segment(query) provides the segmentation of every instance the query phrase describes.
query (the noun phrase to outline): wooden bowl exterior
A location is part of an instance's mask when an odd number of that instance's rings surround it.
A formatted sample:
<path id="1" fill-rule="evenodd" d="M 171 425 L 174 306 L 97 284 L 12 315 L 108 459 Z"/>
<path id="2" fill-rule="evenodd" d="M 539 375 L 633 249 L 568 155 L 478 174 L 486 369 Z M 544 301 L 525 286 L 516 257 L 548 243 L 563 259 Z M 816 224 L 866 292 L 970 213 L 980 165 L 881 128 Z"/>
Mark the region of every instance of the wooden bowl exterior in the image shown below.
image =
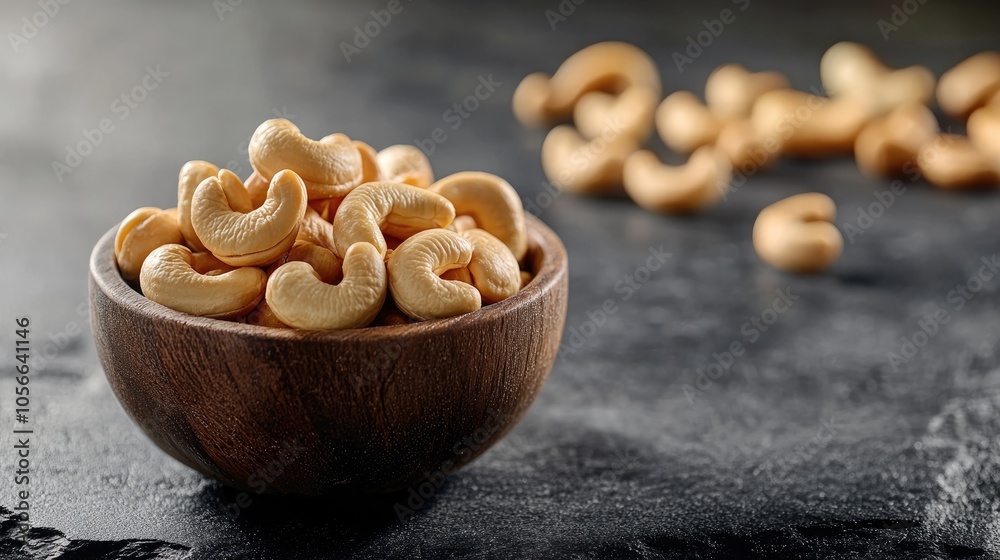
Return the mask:
<path id="1" fill-rule="evenodd" d="M 126 411 L 158 446 L 182 463 L 230 486 L 252 492 L 309 495 L 389 491 L 453 471 L 475 458 L 503 436 L 521 418 L 540 391 L 557 356 L 565 320 L 567 300 L 567 256 L 559 238 L 539 220 L 529 217 L 530 258 L 537 277 L 517 295 L 464 316 L 415 324 L 326 332 L 277 329 L 197 317 L 177 312 L 146 299 L 122 280 L 113 256 L 114 228 L 98 242 L 91 257 L 89 286 L 93 330 L 100 358 L 113 391 Z"/>

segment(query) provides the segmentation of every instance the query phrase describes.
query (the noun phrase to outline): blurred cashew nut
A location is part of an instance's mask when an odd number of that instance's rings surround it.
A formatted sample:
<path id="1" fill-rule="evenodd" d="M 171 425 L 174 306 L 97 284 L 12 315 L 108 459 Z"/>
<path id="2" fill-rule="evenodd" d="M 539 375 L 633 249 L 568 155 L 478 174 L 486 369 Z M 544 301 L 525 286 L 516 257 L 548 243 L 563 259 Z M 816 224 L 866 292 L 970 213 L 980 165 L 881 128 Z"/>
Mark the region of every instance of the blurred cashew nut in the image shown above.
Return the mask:
<path id="1" fill-rule="evenodd" d="M 924 66 L 912 66 L 900 69 L 892 69 L 886 66 L 871 49 L 858 43 L 841 42 L 830 47 L 822 57 L 820 65 L 821 78 L 825 89 L 830 95 L 851 97 L 869 108 L 871 116 L 883 115 L 902 105 L 914 103 L 928 104 L 933 96 L 936 83 L 934 74 Z"/>
<path id="2" fill-rule="evenodd" d="M 968 138 L 952 134 L 942 134 L 922 147 L 916 158 L 917 166 L 927 181 L 938 187 L 951 190 L 985 188 L 995 188 L 1000 186 L 1000 162 L 976 148 Z"/>
<path id="3" fill-rule="evenodd" d="M 657 108 L 655 115 L 655 124 L 661 139 L 671 150 L 684 154 L 688 154 L 703 146 L 710 145 L 714 143 L 725 122 L 713 113 L 690 91 L 678 91 L 666 97 Z"/>
<path id="4" fill-rule="evenodd" d="M 1000 102 L 979 108 L 970 115 L 967 124 L 967 131 L 969 139 L 978 150 L 1000 162 Z"/>
<path id="5" fill-rule="evenodd" d="M 939 130 L 935 115 L 925 106 L 918 103 L 911 103 L 899 107 L 887 115 L 873 120 L 862 129 L 855 142 L 855 158 L 859 168 L 868 175 L 878 177 L 887 177 L 896 176 L 915 168 L 917 154 L 923 146 L 938 136 Z"/>
<path id="6" fill-rule="evenodd" d="M 843 236 L 832 222 L 836 216 L 836 205 L 829 196 L 819 193 L 803 193 L 782 200 L 767 207 L 760 212 L 753 229 L 753 245 L 761 259 L 778 269 L 795 273 L 815 273 L 826 269 L 840 257 L 843 249 Z"/>
<path id="7" fill-rule="evenodd" d="M 621 189 L 622 169 L 626 157 L 638 148 L 637 140 L 626 135 L 615 136 L 606 135 L 590 140 L 584 139 L 573 126 L 563 125 L 554 128 L 550 131 L 543 142 L 541 154 L 543 170 L 551 182 L 563 190 L 579 194 L 605 194 Z"/>
<path id="8" fill-rule="evenodd" d="M 678 213 L 692 212 L 711 206 L 720 200 L 726 192 L 731 176 L 731 165 L 726 157 L 708 145 L 695 151 L 686 164 L 674 167 L 662 164 L 654 153 L 646 150 L 634 153 L 625 163 L 624 184 L 626 192 L 639 205 L 652 211 Z"/>
<path id="9" fill-rule="evenodd" d="M 377 153 L 377 164 L 383 181 L 408 184 L 421 188 L 427 188 L 434 180 L 434 175 L 429 161 L 423 151 L 412 145 L 401 144 L 387 147 Z"/>
<path id="10" fill-rule="evenodd" d="M 706 103 L 712 114 L 723 120 L 745 119 L 750 116 L 753 104 L 760 96 L 769 91 L 789 88 L 786 76 L 774 71 L 750 72 L 738 64 L 728 64 L 719 67 L 708 77 L 705 88 Z"/>
<path id="11" fill-rule="evenodd" d="M 959 120 L 964 120 L 976 109 L 986 104 L 1000 93 L 1000 52 L 985 51 L 971 56 L 944 73 L 939 80 L 936 93 L 938 103 L 945 113 Z"/>
<path id="12" fill-rule="evenodd" d="M 654 116 L 659 100 L 659 90 L 641 86 L 634 86 L 617 95 L 596 91 L 585 94 L 578 100 L 573 112 L 575 125 L 581 134 L 588 138 L 596 138 L 609 133 L 629 136 L 640 142 L 645 141 L 652 133 Z"/>
<path id="13" fill-rule="evenodd" d="M 757 134 L 769 150 L 793 157 L 817 158 L 851 153 L 860 130 L 870 121 L 870 108 L 850 97 L 826 98 L 794 90 L 774 90 L 762 95 L 754 105 L 751 115 L 751 121 Z"/>

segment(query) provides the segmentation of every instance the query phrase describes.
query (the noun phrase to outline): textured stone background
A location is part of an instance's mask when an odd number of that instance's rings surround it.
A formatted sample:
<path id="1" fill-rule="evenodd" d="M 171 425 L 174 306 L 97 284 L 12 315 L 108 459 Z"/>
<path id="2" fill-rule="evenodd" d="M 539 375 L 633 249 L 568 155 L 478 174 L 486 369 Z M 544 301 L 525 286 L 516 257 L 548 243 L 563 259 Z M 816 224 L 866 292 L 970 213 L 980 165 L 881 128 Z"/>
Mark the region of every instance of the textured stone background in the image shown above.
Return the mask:
<path id="1" fill-rule="evenodd" d="M 543 13 L 559 2 L 450 3 L 403 0 L 404 9 L 348 64 L 339 46 L 388 2 L 246 1 L 220 18 L 211 2 L 71 2 L 15 52 L 8 42 L 0 46 L 4 95 L 0 108 L 0 294 L 0 368 L 9 373 L 15 316 L 31 316 L 36 353 L 34 392 L 32 545 L 23 549 L 11 539 L 12 381 L 6 372 L 0 380 L 0 509 L 0 558 L 217 558 L 800 557 L 992 557 L 1000 554 L 1000 354 L 1000 279 L 991 280 L 959 311 L 947 297 L 998 250 L 1000 201 L 994 194 L 945 194 L 917 181 L 853 243 L 830 273 L 809 279 L 782 275 L 762 265 L 751 251 L 750 230 L 758 210 L 778 198 L 809 189 L 834 196 L 844 223 L 854 223 L 886 183 L 861 177 L 852 161 L 788 162 L 749 181 L 718 207 L 696 217 L 676 218 L 648 214 L 625 200 L 546 199 L 538 154 L 544 132 L 520 128 L 509 111 L 516 82 L 529 71 L 552 70 L 568 55 L 593 41 L 624 38 L 647 48 L 661 65 L 666 89 L 701 89 L 708 72 L 724 61 L 784 71 L 799 89 L 817 85 L 821 51 L 839 39 L 870 43 L 893 65 L 925 63 L 938 73 L 978 50 L 1000 47 L 994 4 L 928 0 L 885 41 L 876 20 L 891 18 L 894 2 L 776 3 L 761 0 L 680 4 L 587 1 L 553 31 Z M 428 137 L 439 126 L 449 135 L 430 158 L 440 175 L 474 168 L 504 175 L 563 238 L 570 252 L 571 296 L 566 344 L 574 329 L 593 333 L 565 351 L 528 417 L 494 449 L 450 480 L 403 524 L 392 507 L 407 494 L 363 502 L 255 499 L 235 520 L 222 511 L 236 496 L 173 461 L 148 442 L 117 405 L 97 362 L 86 315 L 86 267 L 90 249 L 100 235 L 138 205 L 174 206 L 176 171 L 189 158 L 236 164 L 247 175 L 245 142 L 258 123 L 279 113 L 289 115 L 312 137 L 338 130 L 379 147 Z M 670 56 L 728 7 L 738 18 L 681 73 Z M 951 320 L 908 362 L 894 369 L 887 358 L 936 309 L 946 310 Z M 116 126 L 72 172 L 58 180 L 51 166 L 106 116 Z M 443 113 L 490 75 L 502 85 L 455 131 Z M 689 400 L 683 390 L 735 340 L 748 347 L 724 375 Z M 800 298 L 752 345 L 742 325 L 771 307 L 777 289 Z M 614 287 L 660 246 L 673 255 L 630 298 Z M 111 104 L 157 66 L 169 75 L 125 117 Z M 0 31 L 16 33 L 39 6 L 23 1 L 0 6 Z M 619 309 L 594 333 L 584 323 L 609 298 Z"/>

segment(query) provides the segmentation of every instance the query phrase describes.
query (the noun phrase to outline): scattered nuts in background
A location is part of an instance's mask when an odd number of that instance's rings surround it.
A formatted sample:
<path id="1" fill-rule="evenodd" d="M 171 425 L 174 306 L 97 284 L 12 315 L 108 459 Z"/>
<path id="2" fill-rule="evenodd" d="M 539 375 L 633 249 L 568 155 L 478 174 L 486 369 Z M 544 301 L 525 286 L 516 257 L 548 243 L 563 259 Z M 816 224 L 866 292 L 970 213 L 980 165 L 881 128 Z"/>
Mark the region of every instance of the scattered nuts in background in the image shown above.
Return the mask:
<path id="1" fill-rule="evenodd" d="M 778 269 L 798 273 L 813 273 L 823 271 L 838 259 L 843 249 L 843 236 L 832 222 L 836 216 L 836 205 L 830 197 L 821 193 L 802 193 L 782 200 L 763 209 L 757 217 L 753 230 L 753 244 L 758 254 L 762 259 Z"/>
<path id="2" fill-rule="evenodd" d="M 939 81 L 936 92 L 938 104 L 945 113 L 957 120 L 964 120 L 976 109 L 996 100 L 995 96 L 1000 92 L 1000 52 L 982 52 L 968 58 L 943 74 Z"/>
<path id="3" fill-rule="evenodd" d="M 679 166 L 664 165 L 653 152 L 644 150 L 633 153 L 624 164 L 624 188 L 631 198 L 639 205 L 652 211 L 681 213 L 697 211 L 718 201 L 725 193 L 731 177 L 731 165 L 726 157 L 711 146 L 703 146 L 693 153 L 687 163 Z"/>

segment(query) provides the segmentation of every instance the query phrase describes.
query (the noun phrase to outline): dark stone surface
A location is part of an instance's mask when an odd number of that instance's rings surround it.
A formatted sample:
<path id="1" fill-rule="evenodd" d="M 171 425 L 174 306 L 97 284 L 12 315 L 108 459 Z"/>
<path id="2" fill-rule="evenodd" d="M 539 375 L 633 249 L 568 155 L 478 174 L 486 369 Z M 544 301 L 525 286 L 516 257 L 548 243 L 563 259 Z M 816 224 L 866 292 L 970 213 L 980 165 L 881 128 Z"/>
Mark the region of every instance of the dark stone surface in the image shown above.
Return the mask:
<path id="1" fill-rule="evenodd" d="M 544 132 L 521 129 L 509 112 L 516 81 L 530 70 L 551 70 L 574 50 L 601 39 L 635 40 L 660 61 L 666 89 L 700 89 L 707 74 L 723 61 L 785 71 L 798 88 L 817 85 L 819 54 L 837 39 L 857 39 L 873 45 L 893 65 L 925 63 L 938 73 L 980 49 L 1000 47 L 992 4 L 928 0 L 884 41 L 876 23 L 893 15 L 893 1 L 771 4 L 760 0 L 680 5 L 587 1 L 552 31 L 544 13 L 559 2 L 473 3 L 409 2 L 349 65 L 338 46 L 388 3 L 244 2 L 220 19 L 211 3 L 69 3 L 17 51 L 3 45 L 4 103 L 0 104 L 1 233 L 0 364 L 9 373 L 15 316 L 30 315 L 36 356 L 32 412 L 31 548 L 12 543 L 13 381 L 6 372 L 0 381 L 0 556 L 40 558 L 426 558 L 993 557 L 1000 554 L 1000 351 L 1000 279 L 990 279 L 960 310 L 949 293 L 998 251 L 997 196 L 942 193 L 916 181 L 852 243 L 830 273 L 811 278 L 786 276 L 761 265 L 751 250 L 750 229 L 758 210 L 778 198 L 808 189 L 830 193 L 839 203 L 839 225 L 854 223 L 887 183 L 863 178 L 849 159 L 812 164 L 787 162 L 741 186 L 725 203 L 697 217 L 675 218 L 648 214 L 627 201 L 545 196 L 538 155 Z M 547 386 L 525 420 L 499 445 L 448 481 L 401 523 L 393 506 L 411 498 L 406 494 L 356 502 L 253 498 L 234 520 L 224 511 L 238 496 L 176 463 L 150 444 L 116 404 L 97 362 L 86 315 L 86 265 L 91 246 L 108 227 L 139 205 L 173 206 L 176 171 L 186 160 L 200 158 L 248 169 L 244 143 L 258 122 L 284 110 L 312 137 L 338 130 L 378 146 L 427 138 L 437 126 L 449 136 L 431 157 L 439 175 L 476 168 L 505 176 L 563 238 L 571 255 L 571 297 L 564 351 Z M 680 73 L 670 56 L 725 8 L 736 9 L 736 20 Z M 72 172 L 58 180 L 51 166 L 105 117 L 115 126 Z M 949 318 L 912 358 L 894 368 L 888 357 L 938 308 Z M 502 85 L 453 131 L 444 113 L 490 75 Z M 168 76 L 127 114 L 115 101 L 158 65 Z M 747 348 L 721 376 L 700 391 L 696 376 L 735 341 Z M 650 249 L 661 247 L 672 256 L 630 295 L 617 283 L 643 267 Z M 770 309 L 780 290 L 799 298 L 758 339 L 745 324 Z M 0 30 L 16 33 L 38 7 L 32 2 L 0 6 Z M 610 298 L 617 309 L 595 330 L 585 323 Z"/>

